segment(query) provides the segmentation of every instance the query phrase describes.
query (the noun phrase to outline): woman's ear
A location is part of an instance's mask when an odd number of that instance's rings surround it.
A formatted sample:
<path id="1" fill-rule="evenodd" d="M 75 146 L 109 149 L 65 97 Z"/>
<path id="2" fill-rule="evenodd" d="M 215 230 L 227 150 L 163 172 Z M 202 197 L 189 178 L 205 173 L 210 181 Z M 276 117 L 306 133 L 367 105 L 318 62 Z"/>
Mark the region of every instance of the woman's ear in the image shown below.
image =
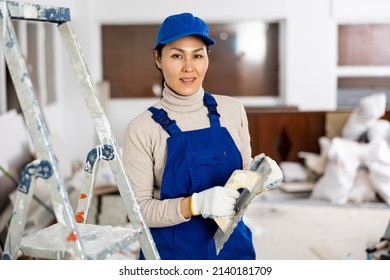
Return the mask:
<path id="1" fill-rule="evenodd" d="M 161 69 L 161 62 L 160 57 L 157 50 L 154 50 L 153 52 L 155 63 L 157 67 L 157 68 Z"/>

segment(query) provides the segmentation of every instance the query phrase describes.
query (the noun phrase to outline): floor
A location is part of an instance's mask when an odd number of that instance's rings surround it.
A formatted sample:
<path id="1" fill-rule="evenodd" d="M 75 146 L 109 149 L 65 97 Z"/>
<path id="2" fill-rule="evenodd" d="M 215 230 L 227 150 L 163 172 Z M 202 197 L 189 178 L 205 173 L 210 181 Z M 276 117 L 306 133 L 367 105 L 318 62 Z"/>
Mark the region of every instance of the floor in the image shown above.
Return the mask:
<path id="1" fill-rule="evenodd" d="M 305 199 L 256 199 L 248 208 L 244 218 L 248 226 L 252 229 L 254 242 L 257 254 L 257 259 L 264 260 L 289 260 L 352 259 L 356 260 L 367 259 L 366 248 L 379 241 L 384 234 L 390 221 L 390 207 L 382 204 L 337 206 Z"/>
<path id="2" fill-rule="evenodd" d="M 366 248 L 380 241 L 390 221 L 390 206 L 380 203 L 376 203 L 356 205 L 351 204 L 342 206 L 331 205 L 327 202 L 316 201 L 309 199 L 307 193 L 289 194 L 279 191 L 269 191 L 258 196 L 248 208 L 244 217 L 245 222 L 252 230 L 255 249 L 258 260 L 319 260 L 323 259 L 340 260 L 344 259 L 363 260 L 367 259 Z M 139 247 L 135 247 L 109 258 L 113 259 L 135 259 Z"/>
<path id="3" fill-rule="evenodd" d="M 380 241 L 383 236 L 390 221 L 390 206 L 383 203 L 376 203 L 355 205 L 351 204 L 342 206 L 331 205 L 330 203 L 311 200 L 305 192 L 292 195 L 279 191 L 268 191 L 258 196 L 248 208 L 244 216 L 244 220 L 251 229 L 253 234 L 253 240 L 258 260 L 318 260 L 325 259 L 340 260 L 345 259 L 362 260 L 367 259 L 366 248 Z M 121 253 L 116 254 L 110 259 L 136 259 L 139 247 L 135 244 Z M 112 204 L 118 205 L 116 201 L 104 200 L 102 204 L 102 209 L 112 208 Z M 101 216 L 99 221 L 104 222 Z M 122 217 L 127 217 L 125 212 Z"/>

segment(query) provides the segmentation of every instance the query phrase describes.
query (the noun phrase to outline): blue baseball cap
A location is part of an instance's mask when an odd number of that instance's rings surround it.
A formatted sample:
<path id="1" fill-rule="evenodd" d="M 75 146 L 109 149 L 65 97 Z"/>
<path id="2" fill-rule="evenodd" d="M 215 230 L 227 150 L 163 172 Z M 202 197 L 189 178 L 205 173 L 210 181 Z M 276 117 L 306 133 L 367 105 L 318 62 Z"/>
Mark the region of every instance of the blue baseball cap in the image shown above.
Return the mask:
<path id="1" fill-rule="evenodd" d="M 170 16 L 165 19 L 161 25 L 158 31 L 155 48 L 157 48 L 161 44 L 167 44 L 178 39 L 191 35 L 195 35 L 203 39 L 206 45 L 214 45 L 215 41 L 208 35 L 208 26 L 201 18 L 195 17 L 190 13 L 183 13 Z"/>

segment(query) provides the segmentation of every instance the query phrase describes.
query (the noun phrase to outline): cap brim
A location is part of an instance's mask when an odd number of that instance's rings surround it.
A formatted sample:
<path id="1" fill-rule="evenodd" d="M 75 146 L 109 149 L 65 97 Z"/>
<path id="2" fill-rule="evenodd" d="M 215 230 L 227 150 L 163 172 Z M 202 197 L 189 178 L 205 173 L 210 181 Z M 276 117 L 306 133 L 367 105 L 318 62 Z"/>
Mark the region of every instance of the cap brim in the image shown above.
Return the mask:
<path id="1" fill-rule="evenodd" d="M 210 37 L 206 36 L 203 34 L 192 33 L 188 33 L 186 34 L 181 34 L 178 36 L 174 36 L 161 41 L 160 42 L 159 44 L 154 47 L 156 47 L 161 44 L 165 44 L 164 45 L 187 36 L 196 36 L 200 37 L 204 41 L 207 46 L 214 45 L 216 42 Z"/>

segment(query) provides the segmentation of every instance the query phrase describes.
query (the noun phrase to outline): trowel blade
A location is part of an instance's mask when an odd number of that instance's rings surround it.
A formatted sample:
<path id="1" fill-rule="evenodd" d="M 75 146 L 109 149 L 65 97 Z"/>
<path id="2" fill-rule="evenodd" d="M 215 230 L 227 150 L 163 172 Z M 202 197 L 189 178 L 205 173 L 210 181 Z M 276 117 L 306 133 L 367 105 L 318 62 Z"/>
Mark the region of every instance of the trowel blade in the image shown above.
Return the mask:
<path id="1" fill-rule="evenodd" d="M 247 208 L 262 188 L 265 182 L 272 172 L 271 167 L 267 161 L 262 161 L 256 171 L 261 175 L 261 179 L 258 185 L 250 191 L 247 192 L 243 191 L 236 203 L 235 208 L 238 210 L 234 216 L 232 221 L 228 228 L 224 231 L 219 227 L 214 235 L 214 239 L 216 247 L 217 256 L 234 230 L 243 216 Z"/>

